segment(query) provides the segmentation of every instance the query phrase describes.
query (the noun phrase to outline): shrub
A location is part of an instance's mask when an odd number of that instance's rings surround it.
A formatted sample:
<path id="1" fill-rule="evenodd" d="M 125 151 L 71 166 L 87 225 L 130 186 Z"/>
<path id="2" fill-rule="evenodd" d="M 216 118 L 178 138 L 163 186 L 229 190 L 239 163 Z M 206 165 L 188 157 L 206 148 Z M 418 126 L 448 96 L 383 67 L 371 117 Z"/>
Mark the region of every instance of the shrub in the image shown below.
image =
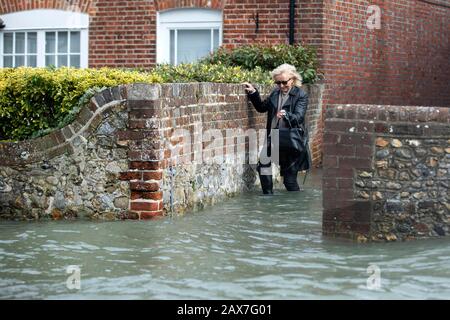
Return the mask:
<path id="1" fill-rule="evenodd" d="M 313 83 L 317 77 L 318 62 L 316 53 L 314 49 L 308 47 L 281 44 L 273 46 L 259 45 L 253 45 L 241 46 L 234 49 L 221 48 L 208 57 L 202 60 L 202 63 L 213 64 L 213 65 L 220 64 L 227 66 L 240 66 L 245 69 L 252 70 L 258 67 L 265 71 L 270 71 L 274 69 L 278 66 L 284 63 L 288 63 L 295 66 L 303 78 L 303 83 Z"/>
<path id="2" fill-rule="evenodd" d="M 158 65 L 153 71 L 161 77 L 164 83 L 187 82 L 205 82 L 228 83 L 241 83 L 245 81 L 250 81 L 254 83 L 266 84 L 271 83 L 271 81 L 269 73 L 263 71 L 261 68 L 257 67 L 252 70 L 246 70 L 236 66 L 227 66 L 223 64 L 212 64 L 197 63 L 193 64 L 181 64 L 176 66 L 167 64 Z"/>
<path id="3" fill-rule="evenodd" d="M 112 69 L 99 69 L 101 70 L 64 68 L 56 69 L 34 68 L 18 68 L 16 69 L 0 69 L 0 138 L 19 139 L 31 137 L 35 132 L 57 127 L 63 120 L 77 106 L 80 99 L 89 89 L 114 86 L 134 82 L 160 82 L 161 78 L 154 74 L 144 74 L 136 72 L 128 72 Z"/>

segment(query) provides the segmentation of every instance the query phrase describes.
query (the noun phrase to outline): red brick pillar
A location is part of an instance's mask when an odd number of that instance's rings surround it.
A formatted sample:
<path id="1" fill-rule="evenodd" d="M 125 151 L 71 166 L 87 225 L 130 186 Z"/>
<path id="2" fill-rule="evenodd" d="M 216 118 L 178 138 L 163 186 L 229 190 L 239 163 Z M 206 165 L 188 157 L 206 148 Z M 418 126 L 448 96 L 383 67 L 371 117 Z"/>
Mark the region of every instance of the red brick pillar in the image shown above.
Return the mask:
<path id="1" fill-rule="evenodd" d="M 362 112 L 357 112 L 359 106 L 348 105 L 344 108 L 340 106 L 330 106 L 326 112 L 325 129 L 323 143 L 323 223 L 322 227 L 323 235 L 355 239 L 361 235 L 368 237 L 371 229 L 372 201 L 355 198 L 354 183 L 356 174 L 363 171 L 372 172 L 373 168 L 373 157 L 375 150 L 373 133 L 375 124 L 368 117 L 364 118 Z"/>
<path id="2" fill-rule="evenodd" d="M 160 90 L 160 85 L 136 84 L 127 86 L 127 99 L 129 115 L 127 130 L 119 132 L 117 138 L 119 143 L 128 146 L 129 171 L 121 174 L 121 179 L 130 183 L 130 211 L 136 212 L 140 219 L 149 219 L 163 215 L 163 195 L 161 190 L 162 178 L 162 167 L 163 159 L 162 140 L 160 128 L 161 104 L 159 100 Z"/>

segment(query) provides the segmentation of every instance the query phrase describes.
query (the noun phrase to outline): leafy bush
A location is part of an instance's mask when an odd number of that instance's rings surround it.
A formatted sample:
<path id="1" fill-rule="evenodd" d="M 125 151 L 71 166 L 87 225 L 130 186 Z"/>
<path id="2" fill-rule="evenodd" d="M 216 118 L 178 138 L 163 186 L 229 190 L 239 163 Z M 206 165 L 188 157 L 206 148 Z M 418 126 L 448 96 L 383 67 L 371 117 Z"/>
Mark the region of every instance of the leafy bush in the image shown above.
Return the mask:
<path id="1" fill-rule="evenodd" d="M 103 87 L 107 87 L 136 82 L 161 82 L 161 78 L 155 74 L 144 74 L 136 72 L 128 72 L 112 69 L 99 69 L 101 70 L 64 68 L 56 69 L 32 68 L 18 68 L 16 69 L 0 69 L 0 138 L 19 139 L 30 137 L 36 132 L 51 128 L 56 128 L 71 112 L 78 104 L 80 99 L 89 89 Z"/>
<path id="2" fill-rule="evenodd" d="M 265 71 L 270 71 L 274 69 L 278 66 L 284 63 L 288 63 L 295 66 L 303 78 L 303 83 L 313 83 L 317 77 L 318 62 L 316 53 L 314 49 L 297 45 L 298 46 L 294 46 L 282 44 L 272 46 L 262 45 L 255 45 L 241 46 L 231 50 L 226 48 L 221 48 L 211 55 L 200 62 L 214 65 L 239 66 L 247 70 L 252 70 L 258 67 Z"/>
<path id="3" fill-rule="evenodd" d="M 222 65 L 185 64 L 176 66 L 164 65 L 158 66 L 151 72 L 144 72 L 105 68 L 101 69 L 45 68 L 32 68 L 0 69 L 0 139 L 15 139 L 19 140 L 42 135 L 67 124 L 74 119 L 80 108 L 98 91 L 102 88 L 138 82 L 143 83 L 187 82 L 199 81 L 204 82 L 218 82 L 239 83 L 245 81 L 250 81 L 256 83 L 268 83 L 270 79 L 268 73 L 258 68 L 251 71 L 243 70 L 239 67 L 229 67 Z"/>
<path id="4" fill-rule="evenodd" d="M 196 63 L 194 64 L 181 64 L 176 66 L 167 64 L 158 65 L 153 71 L 161 77 L 164 83 L 173 83 L 177 82 L 181 83 L 194 82 L 205 82 L 228 83 L 241 83 L 245 81 L 250 81 L 254 83 L 266 84 L 271 83 L 269 72 L 264 72 L 261 68 L 257 67 L 252 70 L 247 70 L 234 66 L 228 66 L 221 64 L 212 64 Z"/>

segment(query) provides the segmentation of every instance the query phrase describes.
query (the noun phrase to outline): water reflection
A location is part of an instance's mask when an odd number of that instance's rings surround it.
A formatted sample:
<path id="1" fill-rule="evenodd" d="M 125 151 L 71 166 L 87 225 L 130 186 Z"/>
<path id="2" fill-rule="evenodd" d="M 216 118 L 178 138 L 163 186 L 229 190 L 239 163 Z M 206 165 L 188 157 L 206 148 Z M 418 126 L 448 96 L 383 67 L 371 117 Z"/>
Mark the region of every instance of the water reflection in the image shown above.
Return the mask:
<path id="1" fill-rule="evenodd" d="M 273 196 L 260 196 L 258 192 L 246 194 L 205 210 L 182 217 L 146 222 L 133 221 L 106 223 L 92 223 L 88 221 L 23 223 L 0 222 L 0 298 L 7 299 L 41 298 L 56 299 L 315 299 L 450 299 L 450 258 L 449 239 L 424 240 L 402 243 L 370 244 L 357 244 L 321 237 L 321 205 L 320 174 L 310 178 L 304 192 L 293 195 L 281 190 Z M 81 290 L 70 290 L 66 288 L 67 268 L 72 264 L 81 268 Z M 373 263 L 381 269 L 381 288 L 377 291 L 367 289 L 367 267 Z"/>

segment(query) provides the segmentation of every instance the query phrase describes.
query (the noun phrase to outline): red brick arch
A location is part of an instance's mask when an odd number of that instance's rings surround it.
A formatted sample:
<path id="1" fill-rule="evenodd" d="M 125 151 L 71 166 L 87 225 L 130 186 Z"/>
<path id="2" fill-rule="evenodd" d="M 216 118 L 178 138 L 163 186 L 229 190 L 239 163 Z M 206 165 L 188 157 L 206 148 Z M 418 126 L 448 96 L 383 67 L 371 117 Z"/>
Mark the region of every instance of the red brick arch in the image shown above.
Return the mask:
<path id="1" fill-rule="evenodd" d="M 223 10 L 226 0 L 154 0 L 156 11 L 162 11 L 170 9 L 181 8 L 205 8 L 218 9 Z"/>
<path id="2" fill-rule="evenodd" d="M 92 3 L 96 0 L 0 0 L 0 14 L 4 14 L 9 13 L 37 9 L 56 9 L 63 10 L 80 12 L 85 13 L 89 13 L 92 6 Z"/>

